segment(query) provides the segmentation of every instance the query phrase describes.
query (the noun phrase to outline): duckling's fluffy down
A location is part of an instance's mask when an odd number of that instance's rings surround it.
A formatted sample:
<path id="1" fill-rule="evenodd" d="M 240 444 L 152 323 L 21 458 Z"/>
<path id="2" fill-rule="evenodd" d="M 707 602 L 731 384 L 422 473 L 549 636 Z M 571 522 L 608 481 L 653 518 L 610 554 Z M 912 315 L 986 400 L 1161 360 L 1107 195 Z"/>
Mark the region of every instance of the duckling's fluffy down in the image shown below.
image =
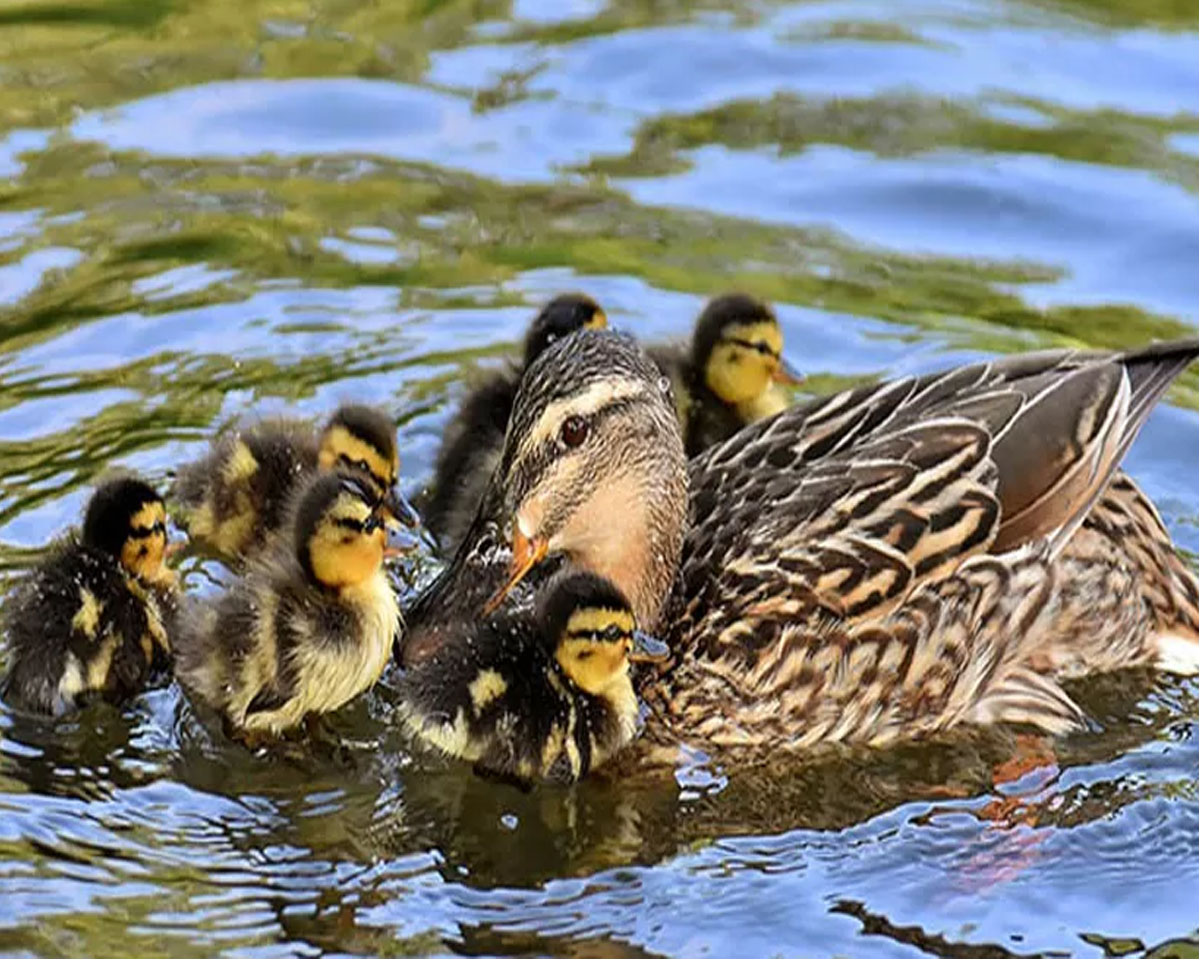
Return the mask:
<path id="1" fill-rule="evenodd" d="M 60 715 L 94 696 L 116 702 L 138 693 L 153 675 L 168 666 L 171 658 L 167 631 L 176 611 L 172 594 L 142 586 L 125 575 L 113 556 L 82 545 L 74 535 L 52 548 L 45 560 L 11 591 L 4 605 L 3 619 L 8 648 L 8 673 L 4 683 L 4 698 L 12 705 L 35 712 Z"/>

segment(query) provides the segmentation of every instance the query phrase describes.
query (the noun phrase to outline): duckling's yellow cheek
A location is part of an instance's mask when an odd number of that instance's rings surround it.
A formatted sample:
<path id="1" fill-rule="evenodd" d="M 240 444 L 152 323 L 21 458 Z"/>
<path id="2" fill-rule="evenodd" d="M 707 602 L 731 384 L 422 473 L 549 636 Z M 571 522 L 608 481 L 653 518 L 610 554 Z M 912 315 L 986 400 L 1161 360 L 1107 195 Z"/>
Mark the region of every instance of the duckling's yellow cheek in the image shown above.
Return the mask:
<path id="1" fill-rule="evenodd" d="M 749 350 L 736 344 L 720 344 L 713 350 L 706 372 L 706 384 L 723 402 L 733 405 L 745 403 L 761 394 L 768 386 L 774 365 L 773 358 L 755 351 Z"/>
<path id="2" fill-rule="evenodd" d="M 341 588 L 361 584 L 377 572 L 383 561 L 383 535 L 371 536 L 354 535 L 344 538 L 322 536 L 314 539 L 309 553 L 315 578 L 327 586 Z"/>

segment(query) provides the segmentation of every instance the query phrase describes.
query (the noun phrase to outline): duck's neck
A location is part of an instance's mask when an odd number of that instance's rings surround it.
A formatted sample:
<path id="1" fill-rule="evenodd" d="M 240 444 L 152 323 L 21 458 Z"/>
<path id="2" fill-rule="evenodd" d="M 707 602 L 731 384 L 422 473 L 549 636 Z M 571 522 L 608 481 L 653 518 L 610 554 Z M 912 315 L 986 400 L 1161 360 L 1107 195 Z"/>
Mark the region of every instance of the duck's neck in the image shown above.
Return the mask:
<path id="1" fill-rule="evenodd" d="M 598 574 L 613 582 L 630 602 L 639 627 L 652 632 L 657 629 L 679 566 L 687 509 L 687 477 L 681 448 L 677 457 L 670 453 L 670 469 L 646 471 L 644 463 L 607 480 L 591 497 L 567 532 L 571 546 L 568 557 L 574 567 Z"/>

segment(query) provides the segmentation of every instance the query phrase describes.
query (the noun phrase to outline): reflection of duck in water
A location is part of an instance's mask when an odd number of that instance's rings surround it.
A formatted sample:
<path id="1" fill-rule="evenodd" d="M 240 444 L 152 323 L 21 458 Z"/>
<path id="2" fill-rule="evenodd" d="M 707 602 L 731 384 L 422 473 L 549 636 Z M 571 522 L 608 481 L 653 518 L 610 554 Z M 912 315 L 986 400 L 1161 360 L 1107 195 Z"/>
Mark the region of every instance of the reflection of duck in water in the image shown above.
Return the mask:
<path id="1" fill-rule="evenodd" d="M 1054 672 L 1109 669 L 1140 663 L 1194 670 L 1196 650 L 1196 579 L 1175 555 L 1161 526 L 1134 510 L 1136 522 L 1117 524 L 1109 500 L 1128 508 L 1132 497 L 1111 475 L 1156 401 L 1196 353 L 1195 341 L 1161 345 L 1126 355 L 1061 351 L 1024 356 L 866 387 L 793 407 L 746 429 L 685 466 L 678 427 L 656 370 L 629 339 L 606 333 L 583 333 L 550 348 L 526 373 L 503 453 L 469 542 L 414 609 L 403 659 L 419 663 L 451 635 L 443 625 L 465 615 L 462 603 L 497 585 L 500 599 L 550 556 L 609 578 L 629 599 L 637 620 L 669 641 L 671 659 L 640 678 L 650 736 L 664 748 L 681 742 L 757 755 L 833 742 L 879 744 L 902 737 L 924 736 L 961 723 L 1018 722 L 1056 733 L 1077 728 L 1082 715 L 1053 679 Z M 501 530 L 512 552 L 495 545 Z"/>
<path id="2" fill-rule="evenodd" d="M 297 725 L 308 715 L 334 711 L 376 682 L 389 658 L 400 621 L 397 603 L 382 565 L 390 550 L 386 525 L 390 521 L 373 487 L 358 477 L 323 474 L 310 481 L 296 507 L 292 541 L 255 560 L 246 575 L 182 631 L 178 643 L 178 672 L 182 683 L 220 713 L 233 731 L 274 736 Z"/>
<path id="3" fill-rule="evenodd" d="M 524 781 L 540 779 L 568 782 L 581 778 L 631 741 L 636 733 L 638 706 L 629 673 L 630 657 L 662 656 L 666 649 L 635 629 L 634 617 L 624 597 L 609 582 L 590 574 L 574 574 L 547 584 L 534 620 L 509 614 L 493 618 L 407 672 L 399 684 L 407 727 L 421 740 L 454 757 L 471 761 L 482 771 Z"/>
<path id="4" fill-rule="evenodd" d="M 768 305 L 744 293 L 729 293 L 711 299 L 698 319 L 690 345 L 650 346 L 646 352 L 672 380 L 687 455 L 691 457 L 733 435 L 744 426 L 785 409 L 791 401 L 779 385 L 801 382 L 783 358 L 783 333 L 776 316 Z"/>
<path id="5" fill-rule="evenodd" d="M 206 457 L 182 468 L 171 494 L 181 507 L 181 519 L 190 537 L 228 560 L 240 561 L 266 544 L 270 534 L 285 529 L 295 492 L 318 470 L 355 474 L 364 480 L 375 497 L 387 501 L 389 511 L 403 522 L 415 522 L 409 507 L 394 492 L 399 466 L 395 427 L 390 417 L 379 409 L 355 404 L 341 405 L 317 436 L 308 422 L 276 417 L 219 433 Z"/>
<path id="6" fill-rule="evenodd" d="M 505 431 L 523 371 L 553 342 L 582 329 L 604 329 L 607 323 L 605 313 L 595 301 L 583 294 L 572 293 L 556 296 L 534 318 L 526 335 L 521 366 L 513 364 L 491 374 L 471 390 L 447 428 L 437 459 L 431 495 L 421 509 L 424 521 L 446 554 L 452 554 L 466 533 L 503 445 Z"/>
<path id="7" fill-rule="evenodd" d="M 168 667 L 170 660 L 169 622 L 175 605 L 176 577 L 164 564 L 167 543 L 166 514 L 161 496 L 150 486 L 136 477 L 121 477 L 100 485 L 88 503 L 81 535 L 73 534 L 50 549 L 48 557 L 13 589 L 4 606 L 4 634 L 7 640 L 9 667 L 4 683 L 4 698 L 11 704 L 35 712 L 60 715 L 94 698 L 118 702 L 139 693 L 154 671 Z"/>

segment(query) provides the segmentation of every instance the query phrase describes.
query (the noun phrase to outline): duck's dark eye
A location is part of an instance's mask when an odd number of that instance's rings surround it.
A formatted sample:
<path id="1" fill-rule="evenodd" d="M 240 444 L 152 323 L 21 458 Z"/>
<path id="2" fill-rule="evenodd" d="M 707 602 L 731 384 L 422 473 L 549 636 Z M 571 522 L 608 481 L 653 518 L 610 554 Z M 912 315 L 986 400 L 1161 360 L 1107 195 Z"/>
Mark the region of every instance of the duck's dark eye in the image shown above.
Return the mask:
<path id="1" fill-rule="evenodd" d="M 355 465 L 357 468 L 365 473 L 369 473 L 369 468 L 368 464 L 366 460 L 361 458 L 356 461 Z"/>
<path id="2" fill-rule="evenodd" d="M 561 426 L 560 435 L 563 443 L 568 447 L 578 447 L 586 440 L 589 430 L 588 422 L 580 416 L 572 415 L 565 420 Z"/>
<path id="3" fill-rule="evenodd" d="M 621 637 L 621 631 L 615 624 L 610 626 L 603 632 L 604 639 L 608 642 L 615 642 Z"/>

